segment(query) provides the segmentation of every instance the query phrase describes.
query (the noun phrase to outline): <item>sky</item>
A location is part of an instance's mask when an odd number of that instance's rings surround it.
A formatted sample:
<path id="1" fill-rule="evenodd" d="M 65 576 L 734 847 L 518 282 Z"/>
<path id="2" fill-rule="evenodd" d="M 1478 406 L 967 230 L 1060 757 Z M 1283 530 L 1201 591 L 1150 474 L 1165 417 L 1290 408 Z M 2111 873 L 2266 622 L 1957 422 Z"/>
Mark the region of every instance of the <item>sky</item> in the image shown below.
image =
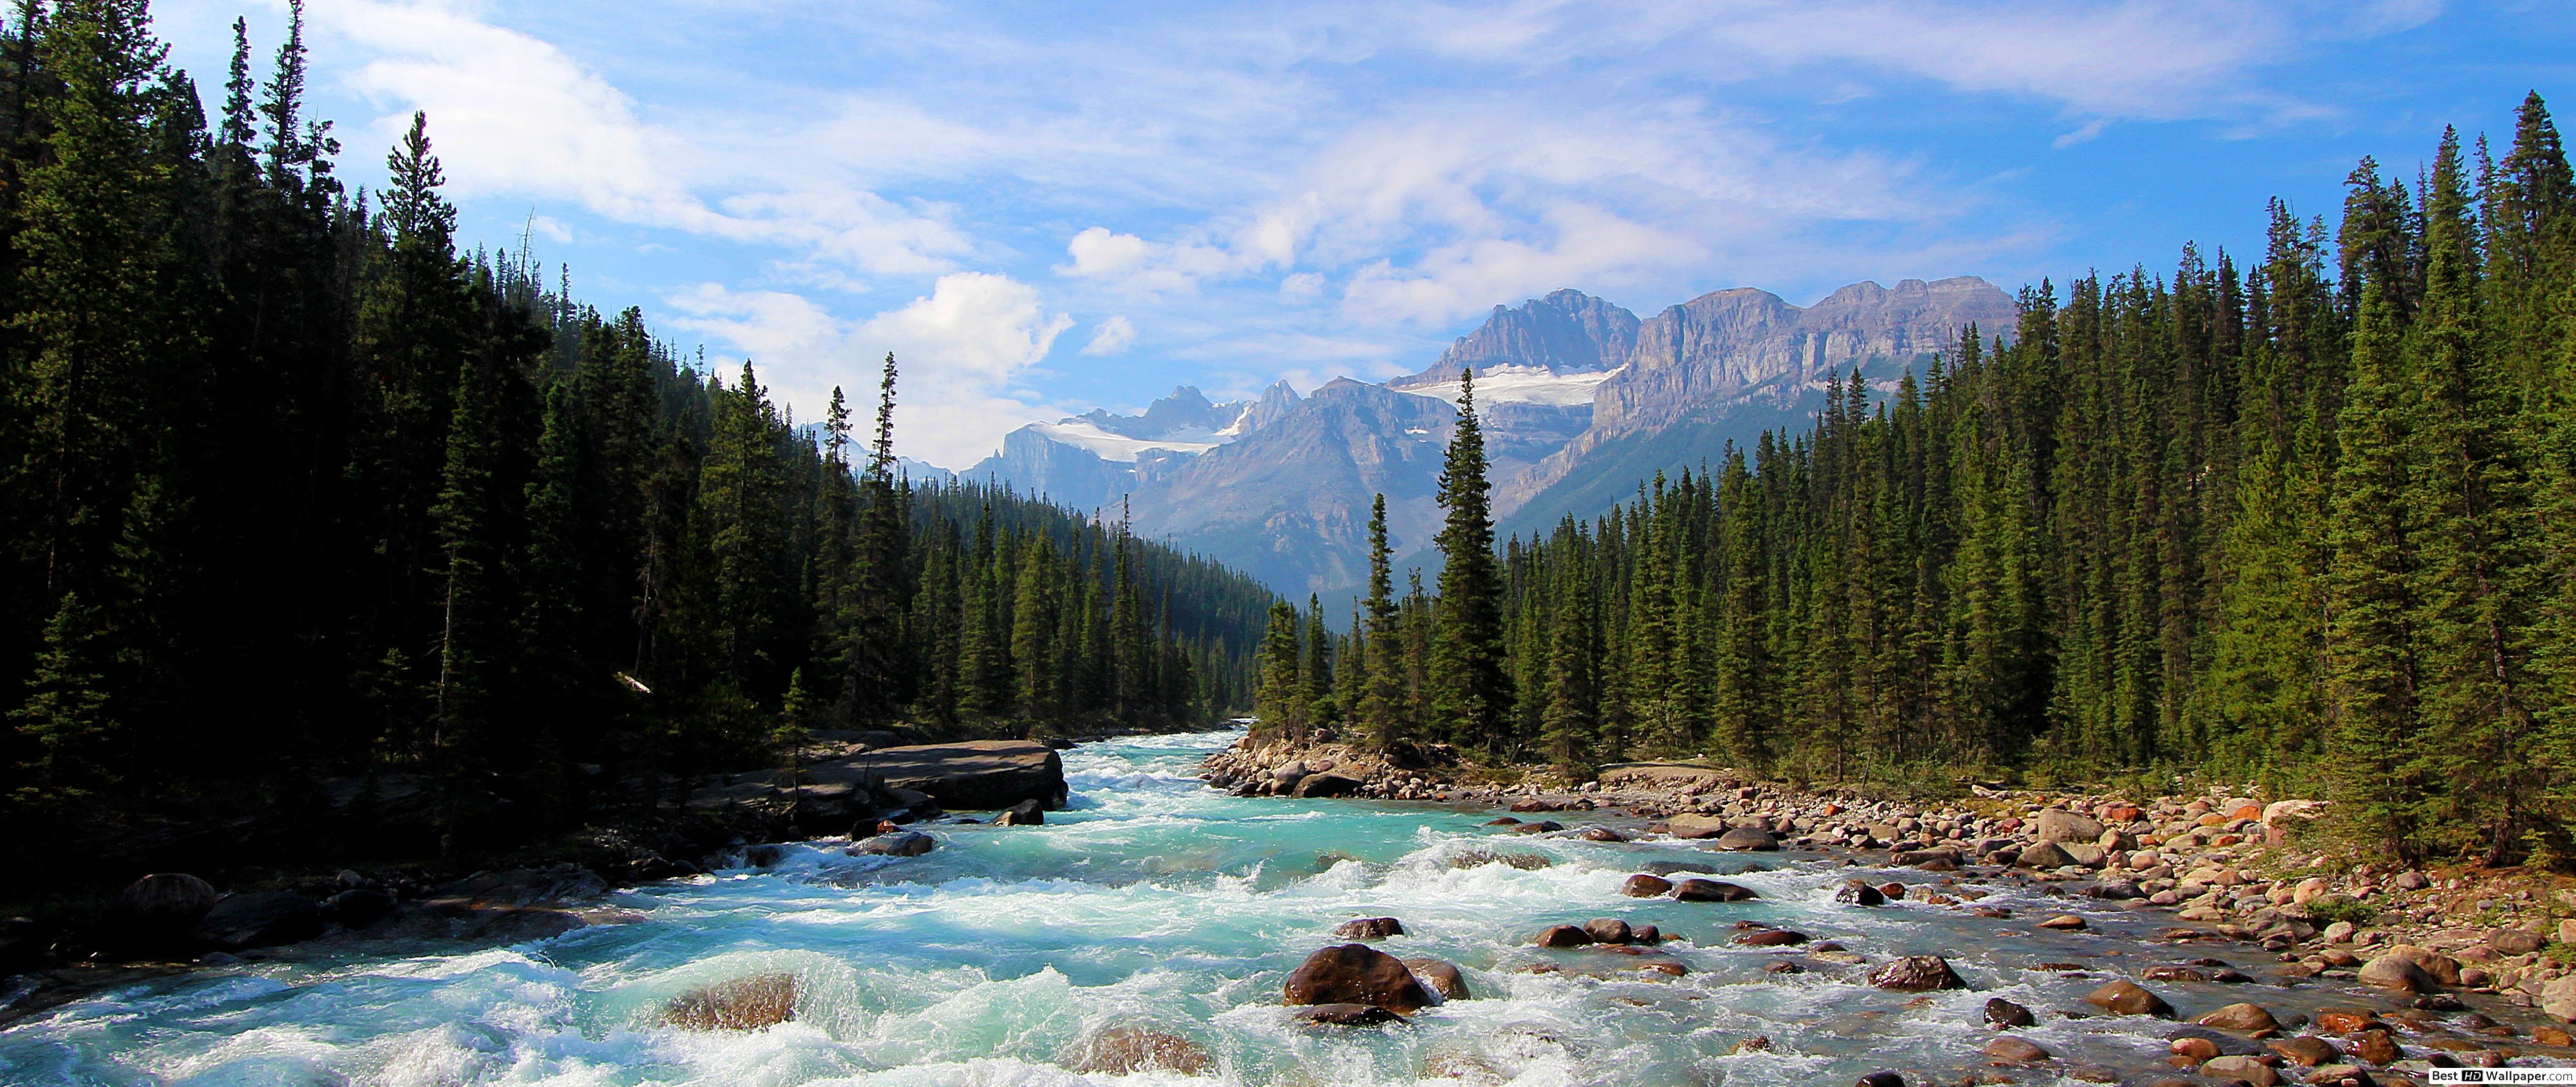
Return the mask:
<path id="1" fill-rule="evenodd" d="M 335 120 L 344 178 L 373 186 L 410 112 L 423 109 L 469 244 L 528 250 L 603 312 L 638 306 L 665 341 L 732 374 L 744 359 L 801 420 L 815 418 L 837 384 L 865 403 L 888 351 L 903 368 L 897 435 L 904 454 L 956 469 L 982 458 L 1010 429 L 1099 407 L 1131 412 L 1184 383 L 1218 399 L 1419 371 L 1492 308 L 1572 286 L 1648 315 L 1711 290 L 1754 285 L 1807 305 L 1847 282 L 1978 274 L 2008 289 L 2094 270 L 2171 269 L 2185 241 L 2242 252 L 2260 247 L 2266 199 L 2281 196 L 2302 216 L 2335 211 L 2342 178 L 2365 153 L 2410 178 L 2448 124 L 2504 142 L 2525 92 L 2576 104 L 2576 6 L 2562 2 L 1713 0 L 1691 3 L 1128 3 L 719 0 L 309 0 L 312 111 Z M 174 62 L 218 94 L 238 15 L 263 73 L 287 26 L 284 0 L 162 0 L 153 10 Z"/>

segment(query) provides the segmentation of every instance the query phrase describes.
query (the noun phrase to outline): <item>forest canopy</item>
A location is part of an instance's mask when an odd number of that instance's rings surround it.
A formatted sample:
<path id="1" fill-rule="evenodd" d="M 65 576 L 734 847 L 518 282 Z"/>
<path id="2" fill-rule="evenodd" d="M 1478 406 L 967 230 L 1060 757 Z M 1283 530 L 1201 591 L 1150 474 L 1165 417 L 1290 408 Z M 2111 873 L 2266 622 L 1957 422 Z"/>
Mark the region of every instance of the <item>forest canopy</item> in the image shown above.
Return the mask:
<path id="1" fill-rule="evenodd" d="M 2502 154 L 2446 130 L 2413 188 L 2366 158 L 2349 174 L 2340 222 L 2300 218 L 2274 200 L 2264 250 L 2249 262 L 2187 245 L 2169 276 L 2140 269 L 2024 289 L 2013 330 L 1966 328 L 1937 362 L 1892 384 L 1828 378 L 1828 405 L 1805 431 L 1771 433 L 1677 479 L 1656 478 L 1608 516 L 1503 544 L 1498 575 L 1482 563 L 1483 491 L 1452 480 L 1483 457 L 1475 427 L 1461 425 L 1444 482 L 1446 574 L 1437 594 L 1394 595 L 1379 516 L 1374 581 L 1346 636 L 1278 604 L 1261 657 L 1262 718 L 1289 730 L 1339 726 L 1380 744 L 1445 741 L 1501 758 L 1581 767 L 1634 758 L 1695 756 L 1813 780 L 1930 784 L 2014 772 L 2039 780 L 2150 781 L 2188 772 L 2336 799 L 2340 819 L 2365 842 L 2403 856 L 2570 857 L 2576 814 L 2576 188 L 2557 129 L 2535 92 Z"/>
<path id="2" fill-rule="evenodd" d="M 636 310 L 604 315 L 548 283 L 527 253 L 462 251 L 427 118 L 415 114 L 379 192 L 353 191 L 335 174 L 332 125 L 307 115 L 301 13 L 260 80 L 243 23 L 211 117 L 189 75 L 168 66 L 142 0 L 23 3 L 0 37 L 0 713 L 0 781 L 16 846 L 46 850 L 169 824 L 288 826 L 336 796 L 398 778 L 427 782 L 451 842 L 518 839 L 622 805 L 649 805 L 706 770 L 769 766 L 807 730 L 909 726 L 919 735 L 1010 735 L 1209 722 L 1235 706 L 1269 593 L 1243 576 L 1001 487 L 910 484 L 892 455 L 897 360 L 886 357 L 866 433 L 837 389 L 825 418 L 799 425 L 768 395 L 753 364 L 709 373 L 651 333 Z"/>

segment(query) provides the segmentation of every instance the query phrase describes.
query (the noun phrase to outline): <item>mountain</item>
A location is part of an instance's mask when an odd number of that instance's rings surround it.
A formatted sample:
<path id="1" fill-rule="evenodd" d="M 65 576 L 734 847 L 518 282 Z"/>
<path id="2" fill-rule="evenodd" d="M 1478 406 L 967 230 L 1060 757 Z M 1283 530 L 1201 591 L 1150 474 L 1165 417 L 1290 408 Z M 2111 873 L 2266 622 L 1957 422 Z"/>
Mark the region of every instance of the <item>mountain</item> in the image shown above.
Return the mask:
<path id="1" fill-rule="evenodd" d="M 1821 406 L 1825 379 L 1858 368 L 1879 392 L 1893 391 L 1895 379 L 1951 346 L 1971 322 L 1987 335 L 2010 334 L 2019 313 L 2011 297 L 1976 276 L 1902 281 L 1891 289 L 1868 281 L 1843 287 L 1811 307 L 1800 308 L 1765 290 L 1746 288 L 1717 291 L 1667 309 L 1642 324 L 1627 363 L 1599 384 L 1587 430 L 1518 475 L 1496 477 L 1496 506 L 1505 531 L 1542 531 L 1564 515 L 1591 517 L 1627 495 L 1657 471 L 1673 473 L 1716 461 L 1728 440 L 1747 445 L 1764 430 L 1801 423 Z"/>
<path id="2" fill-rule="evenodd" d="M 958 475 L 965 479 L 1006 481 L 1024 493 L 1040 494 L 1070 509 L 1103 512 L 1117 507 L 1122 498 L 1146 488 L 1181 463 L 1237 438 L 1250 406 L 1248 402 L 1212 403 L 1196 388 L 1183 385 L 1136 417 L 1099 410 L 1056 422 L 1027 425 L 1006 435 L 1001 450 Z"/>
<path id="3" fill-rule="evenodd" d="M 1100 411 L 1012 432 L 1000 452 L 962 475 L 1002 479 L 1075 508 L 1109 510 L 1127 497 L 1137 531 L 1226 561 L 1286 593 L 1346 593 L 1366 580 L 1366 523 L 1373 494 L 1388 496 L 1391 543 L 1405 565 L 1429 567 L 1440 514 L 1433 497 L 1464 369 L 1475 371 L 1478 409 L 1486 427 L 1500 532 L 1535 535 L 1567 515 L 1591 518 L 1632 494 L 1645 479 L 1714 464 L 1730 441 L 1749 445 L 1763 430 L 1802 425 L 1821 405 L 1827 378 L 1859 369 L 1880 392 L 1951 344 L 1970 322 L 1988 334 L 2009 333 L 2018 314 L 2010 297 L 1979 278 L 1849 285 L 1806 308 L 1752 287 L 1712 292 L 1641 320 L 1622 307 L 1569 288 L 1494 311 L 1425 370 L 1378 385 L 1342 377 L 1304 397 L 1282 382 L 1254 401 L 1217 404 L 1187 386 L 1131 418 Z"/>

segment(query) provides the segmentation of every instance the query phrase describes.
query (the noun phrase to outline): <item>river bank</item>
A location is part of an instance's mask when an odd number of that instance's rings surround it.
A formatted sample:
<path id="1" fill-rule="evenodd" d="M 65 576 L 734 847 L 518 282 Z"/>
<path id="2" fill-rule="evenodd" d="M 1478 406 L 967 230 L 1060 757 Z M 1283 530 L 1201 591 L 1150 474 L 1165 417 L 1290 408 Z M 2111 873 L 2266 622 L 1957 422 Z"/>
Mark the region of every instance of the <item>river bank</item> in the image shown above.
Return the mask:
<path id="1" fill-rule="evenodd" d="M 1847 1083 L 1886 1072 L 1912 1084 L 2211 1081 L 2209 1061 L 2239 1055 L 2285 1079 L 2333 1068 L 2303 1037 L 2381 1083 L 2419 1079 L 2434 1061 L 2571 1059 L 2538 1032 L 2548 1022 L 2490 992 L 2441 988 L 2463 1011 L 2336 976 L 2291 976 L 2275 954 L 2167 912 L 2075 893 L 2089 882 L 1968 866 L 1946 873 L 1784 839 L 1777 850 L 1731 850 L 1649 829 L 1658 821 L 1611 805 L 1505 816 L 1490 803 L 1233 797 L 1198 778 L 1240 732 L 1091 743 L 1063 753 L 1068 800 L 1033 826 L 935 819 L 869 838 L 825 834 L 722 857 L 711 871 L 607 891 L 595 904 L 630 918 L 494 946 L 404 935 L 312 941 L 173 977 L 116 984 L 0 1029 L 0 1082 L 1074 1084 L 1145 1072 L 1159 1081 L 1309 1085 L 1331 1083 L 1753 1085 Z M 1635 897 L 1640 878 L 1732 884 L 1744 897 Z M 2134 984 L 2164 1004 L 2165 1014 L 2120 1014 L 2087 998 Z M 1299 977 L 1326 951 L 1355 971 L 1301 991 Z M 1889 987 L 1944 974 L 1915 966 L 1931 955 L 1961 988 Z M 1345 1000 L 1303 1005 L 1299 994 L 1387 999 L 1407 1012 Z M 926 852 L 865 848 L 899 835 L 919 835 Z"/>
<path id="2" fill-rule="evenodd" d="M 2211 794 L 2146 798 L 1981 788 L 1959 803 L 1927 804 L 1794 790 L 1719 767 L 1690 763 L 1616 764 L 1583 783 L 1472 765 L 1442 747 L 1382 753 L 1343 744 L 1293 744 L 1246 737 L 1202 765 L 1210 784 L 1239 796 L 1395 798 L 1504 809 L 1491 823 L 1514 833 L 1705 841 L 1715 849 L 1760 853 L 1780 849 L 1819 853 L 1845 866 L 1944 873 L 1982 886 L 2000 884 L 2109 902 L 2186 925 L 2158 934 L 2163 940 L 2208 938 L 2250 944 L 2269 954 L 2268 973 L 2286 980 L 2319 978 L 2369 984 L 2422 1011 L 2459 1011 L 2470 993 L 2528 1013 L 2531 1036 L 2564 1045 L 2576 1008 L 2576 882 L 2544 871 L 2457 866 L 2411 869 L 2358 863 L 2318 830 L 2326 806 L 2310 799 Z M 1971 895 L 1934 892 L 1929 904 L 1977 915 L 1994 914 Z M 1591 825 L 1571 832 L 1547 814 L 1580 812 Z M 2042 921 L 2073 926 L 2080 917 Z"/>

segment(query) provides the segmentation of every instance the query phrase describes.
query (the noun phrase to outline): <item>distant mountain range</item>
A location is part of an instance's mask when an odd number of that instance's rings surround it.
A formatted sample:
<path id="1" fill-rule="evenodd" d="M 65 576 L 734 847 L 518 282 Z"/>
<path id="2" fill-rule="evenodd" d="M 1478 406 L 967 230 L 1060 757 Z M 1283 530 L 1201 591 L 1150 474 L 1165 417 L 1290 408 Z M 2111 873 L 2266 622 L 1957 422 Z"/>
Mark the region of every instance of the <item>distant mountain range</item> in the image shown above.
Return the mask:
<path id="1" fill-rule="evenodd" d="M 1200 551 L 1254 574 L 1282 593 L 1345 595 L 1366 578 L 1366 525 L 1372 494 L 1385 493 L 1394 548 L 1418 566 L 1441 518 L 1433 496 L 1464 368 L 1475 371 L 1478 409 L 1486 427 L 1500 533 L 1542 533 L 1567 514 L 1586 519 L 1605 511 L 1659 471 L 1674 475 L 1716 462 L 1729 441 L 1747 445 L 1766 429 L 1802 425 L 1822 405 L 1825 380 L 1857 367 L 1881 392 L 1956 340 L 1972 321 L 1987 335 L 2009 334 L 2017 315 L 2012 298 L 1980 278 L 1850 285 L 1804 309 L 1752 287 L 1712 292 L 1643 320 L 1621 307 L 1569 288 L 1494 312 L 1419 373 L 1377 385 L 1341 377 L 1302 397 L 1283 381 L 1256 400 L 1216 403 L 1186 385 L 1134 417 L 1102 411 L 1013 431 L 997 453 L 958 475 L 1005 481 L 1068 506 L 1115 516 L 1123 497 L 1139 533 Z M 944 472 L 913 464 L 914 479 Z"/>

